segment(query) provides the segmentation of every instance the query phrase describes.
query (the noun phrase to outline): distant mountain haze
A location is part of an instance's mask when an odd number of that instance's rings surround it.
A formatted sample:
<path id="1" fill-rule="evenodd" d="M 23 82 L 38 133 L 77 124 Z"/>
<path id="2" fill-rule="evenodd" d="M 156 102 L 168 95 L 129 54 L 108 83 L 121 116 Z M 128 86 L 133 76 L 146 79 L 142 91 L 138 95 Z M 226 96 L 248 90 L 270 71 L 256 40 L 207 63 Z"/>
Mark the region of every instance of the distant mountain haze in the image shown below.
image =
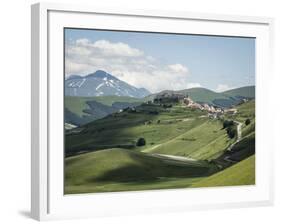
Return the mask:
<path id="1" fill-rule="evenodd" d="M 150 94 L 150 92 L 144 88 L 137 88 L 125 82 L 120 80 L 112 75 L 106 72 L 101 70 L 97 70 L 97 71 L 86 76 L 72 75 L 68 77 L 65 81 L 65 95 L 68 96 L 91 97 L 94 96 L 126 96 L 138 98 L 142 98 Z"/>

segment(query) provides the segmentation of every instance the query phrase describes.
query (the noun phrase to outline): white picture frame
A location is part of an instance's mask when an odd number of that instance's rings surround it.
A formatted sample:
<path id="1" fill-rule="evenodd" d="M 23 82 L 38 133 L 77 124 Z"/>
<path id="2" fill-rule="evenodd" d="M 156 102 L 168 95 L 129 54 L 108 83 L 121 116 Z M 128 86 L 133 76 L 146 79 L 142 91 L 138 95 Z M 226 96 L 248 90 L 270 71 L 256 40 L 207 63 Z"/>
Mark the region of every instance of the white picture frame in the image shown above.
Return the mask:
<path id="1" fill-rule="evenodd" d="M 41 220 L 89 217 L 111 216 L 159 212 L 177 212 L 195 209 L 203 209 L 271 205 L 273 201 L 273 148 L 270 133 L 266 132 L 271 122 L 270 109 L 267 108 L 267 92 L 270 91 L 272 72 L 273 26 L 273 18 L 207 14 L 200 13 L 113 9 L 99 9 L 93 6 L 65 5 L 61 4 L 39 3 L 32 6 L 32 118 L 32 162 L 31 175 L 32 179 L 31 188 L 31 214 L 34 219 Z M 63 94 L 63 35 L 63 27 L 97 28 L 120 30 L 157 31 L 166 32 L 217 35 L 242 36 L 256 37 L 256 117 L 257 121 L 256 132 L 256 186 L 249 186 L 191 189 L 164 190 L 133 192 L 68 195 L 63 195 L 63 141 L 61 137 L 63 126 L 63 110 L 62 106 Z"/>

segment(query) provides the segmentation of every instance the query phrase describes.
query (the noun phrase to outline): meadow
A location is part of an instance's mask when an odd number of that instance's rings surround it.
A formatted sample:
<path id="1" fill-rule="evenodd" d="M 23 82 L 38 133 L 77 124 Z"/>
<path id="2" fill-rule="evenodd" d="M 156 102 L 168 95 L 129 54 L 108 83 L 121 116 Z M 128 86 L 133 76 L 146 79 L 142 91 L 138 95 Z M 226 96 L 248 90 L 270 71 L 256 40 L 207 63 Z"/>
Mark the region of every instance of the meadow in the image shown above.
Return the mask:
<path id="1" fill-rule="evenodd" d="M 227 115 L 219 119 L 210 119 L 207 112 L 186 107 L 181 104 L 174 104 L 168 107 L 161 105 L 151 104 L 138 102 L 139 106 L 118 111 L 101 118 L 67 131 L 65 137 L 65 194 L 82 193 L 126 191 L 180 188 L 255 184 L 254 160 L 255 148 L 255 101 L 251 100 L 236 107 L 238 112 L 234 115 Z M 222 123 L 227 119 L 241 123 L 242 138 L 238 141 L 237 136 L 230 138 Z M 85 99 L 77 99 L 68 103 L 75 104 L 76 112 L 82 114 L 81 103 L 85 103 Z M 117 100 L 109 97 L 104 99 L 100 99 L 99 103 L 110 106 Z M 146 140 L 144 144 L 138 145 L 139 138 Z M 246 119 L 250 120 L 249 124 L 245 124 Z M 235 130 L 238 125 L 232 125 Z M 132 99 L 131 103 L 136 101 Z"/>

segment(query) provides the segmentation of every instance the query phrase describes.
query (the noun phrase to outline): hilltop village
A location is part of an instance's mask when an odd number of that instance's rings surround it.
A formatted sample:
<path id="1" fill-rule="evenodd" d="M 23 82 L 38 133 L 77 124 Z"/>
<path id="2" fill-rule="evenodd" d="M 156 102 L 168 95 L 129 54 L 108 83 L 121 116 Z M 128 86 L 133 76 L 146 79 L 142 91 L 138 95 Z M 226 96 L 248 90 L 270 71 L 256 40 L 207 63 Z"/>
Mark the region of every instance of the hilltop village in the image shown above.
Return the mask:
<path id="1" fill-rule="evenodd" d="M 180 93 L 166 92 L 159 94 L 154 98 L 153 103 L 156 104 L 165 105 L 169 104 L 178 103 L 185 107 L 196 109 L 199 109 L 203 111 L 207 111 L 210 118 L 218 118 L 223 116 L 224 114 L 233 115 L 237 113 L 237 109 L 235 108 L 224 108 L 217 106 L 214 105 L 210 105 L 206 103 L 199 103 L 192 100 L 188 94 L 185 95 Z M 244 99 L 241 101 L 246 102 L 247 100 L 248 99 Z M 149 101 L 148 104 L 152 103 L 153 102 Z"/>

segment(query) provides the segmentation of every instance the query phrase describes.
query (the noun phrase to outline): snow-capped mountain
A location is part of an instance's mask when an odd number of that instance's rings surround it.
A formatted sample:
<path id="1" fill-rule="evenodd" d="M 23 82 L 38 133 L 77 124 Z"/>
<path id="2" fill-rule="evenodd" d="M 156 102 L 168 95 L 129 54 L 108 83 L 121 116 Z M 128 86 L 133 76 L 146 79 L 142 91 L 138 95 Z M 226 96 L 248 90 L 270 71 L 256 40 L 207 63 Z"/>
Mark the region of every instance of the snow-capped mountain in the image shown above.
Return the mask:
<path id="1" fill-rule="evenodd" d="M 65 81 L 65 95 L 70 96 L 105 96 L 109 95 L 126 96 L 140 98 L 144 97 L 150 94 L 150 92 L 144 88 L 137 88 L 125 82 L 118 79 L 112 75 L 105 72 L 106 71 L 99 70 L 95 72 L 86 76 L 73 75 L 68 77 Z"/>

